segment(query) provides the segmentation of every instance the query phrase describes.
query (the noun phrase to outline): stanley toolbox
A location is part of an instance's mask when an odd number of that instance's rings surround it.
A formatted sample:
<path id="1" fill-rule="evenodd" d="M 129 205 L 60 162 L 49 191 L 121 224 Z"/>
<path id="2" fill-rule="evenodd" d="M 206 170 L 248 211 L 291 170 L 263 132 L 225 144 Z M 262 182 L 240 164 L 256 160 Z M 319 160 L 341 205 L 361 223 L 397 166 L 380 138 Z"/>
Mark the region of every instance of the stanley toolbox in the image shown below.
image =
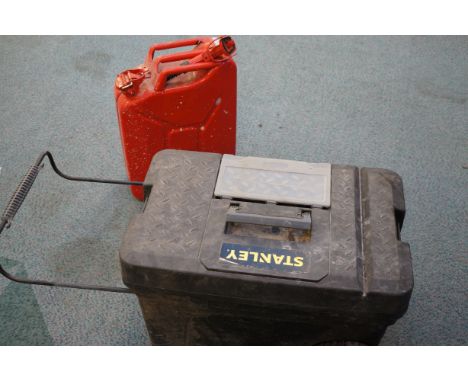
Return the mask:
<path id="1" fill-rule="evenodd" d="M 145 196 L 144 210 L 131 220 L 121 245 L 120 254 L 123 281 L 129 288 L 70 283 L 33 279 L 11 274 L 0 264 L 0 274 L 19 283 L 137 294 L 152 344 L 377 344 L 388 326 L 404 314 L 408 306 L 413 284 L 409 245 L 399 240 L 405 209 L 401 177 L 388 170 L 335 165 L 174 150 L 163 150 L 154 157 L 144 182 L 75 177 L 65 174 L 58 169 L 50 152 L 42 153 L 23 178 L 0 219 L 0 233 L 11 225 L 47 158 L 57 175 L 72 181 L 143 186 Z"/>
<path id="2" fill-rule="evenodd" d="M 144 183 L 146 201 L 145 210 L 132 219 L 123 240 L 120 252 L 123 281 L 138 297 L 153 344 L 309 344 L 352 343 L 377 344 L 388 327 L 404 314 L 408 306 L 413 284 L 409 245 L 399 240 L 405 209 L 401 178 L 393 172 L 381 169 L 257 158 L 184 151 L 165 150 L 155 155 Z"/>

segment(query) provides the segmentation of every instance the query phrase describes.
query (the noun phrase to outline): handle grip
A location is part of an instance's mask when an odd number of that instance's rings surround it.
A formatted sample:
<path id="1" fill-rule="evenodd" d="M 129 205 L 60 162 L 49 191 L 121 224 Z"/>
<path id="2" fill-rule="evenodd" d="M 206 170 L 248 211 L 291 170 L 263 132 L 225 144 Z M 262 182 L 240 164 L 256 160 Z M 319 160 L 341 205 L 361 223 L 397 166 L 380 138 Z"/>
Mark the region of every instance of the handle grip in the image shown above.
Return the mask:
<path id="1" fill-rule="evenodd" d="M 37 177 L 42 166 L 38 166 L 37 164 L 33 164 L 30 168 L 16 189 L 3 213 L 1 218 L 2 222 L 5 221 L 5 226 L 8 228 L 16 214 L 20 208 L 29 192 Z M 2 223 L 0 230 L 0 233 L 4 226 Z"/>

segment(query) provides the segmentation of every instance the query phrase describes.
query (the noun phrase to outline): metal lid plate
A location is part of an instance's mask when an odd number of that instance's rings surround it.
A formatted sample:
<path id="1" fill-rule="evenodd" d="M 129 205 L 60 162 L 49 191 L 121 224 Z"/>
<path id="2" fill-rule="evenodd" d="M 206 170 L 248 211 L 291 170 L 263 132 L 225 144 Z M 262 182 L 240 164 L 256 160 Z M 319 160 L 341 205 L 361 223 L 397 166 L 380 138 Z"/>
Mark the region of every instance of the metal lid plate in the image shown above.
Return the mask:
<path id="1" fill-rule="evenodd" d="M 320 207 L 330 207 L 331 176 L 331 163 L 310 163 L 290 160 L 224 155 L 222 159 L 214 194 L 218 197 L 290 204 Z"/>

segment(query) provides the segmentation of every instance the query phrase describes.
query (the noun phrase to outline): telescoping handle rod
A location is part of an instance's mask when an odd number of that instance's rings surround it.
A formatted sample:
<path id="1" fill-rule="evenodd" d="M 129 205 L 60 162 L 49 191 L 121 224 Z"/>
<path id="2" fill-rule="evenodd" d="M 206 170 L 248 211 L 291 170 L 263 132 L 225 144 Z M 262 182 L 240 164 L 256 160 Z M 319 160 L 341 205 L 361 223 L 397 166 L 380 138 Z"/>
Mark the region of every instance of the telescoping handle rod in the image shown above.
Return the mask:
<path id="1" fill-rule="evenodd" d="M 54 171 L 61 177 L 71 181 L 102 183 L 122 185 L 131 185 L 142 186 L 144 182 L 136 182 L 93 178 L 75 177 L 69 176 L 61 172 L 57 167 L 51 153 L 47 151 L 41 154 L 25 175 L 12 196 L 0 219 L 0 235 L 5 228 L 10 228 L 13 219 L 24 201 L 40 171 L 44 166 L 43 161 L 47 156 Z M 94 285 L 61 283 L 50 281 L 29 279 L 15 276 L 7 272 L 0 263 L 0 274 L 13 281 L 20 283 L 59 287 L 102 291 L 124 293 L 132 293 L 128 288 L 122 287 L 110 287 Z"/>

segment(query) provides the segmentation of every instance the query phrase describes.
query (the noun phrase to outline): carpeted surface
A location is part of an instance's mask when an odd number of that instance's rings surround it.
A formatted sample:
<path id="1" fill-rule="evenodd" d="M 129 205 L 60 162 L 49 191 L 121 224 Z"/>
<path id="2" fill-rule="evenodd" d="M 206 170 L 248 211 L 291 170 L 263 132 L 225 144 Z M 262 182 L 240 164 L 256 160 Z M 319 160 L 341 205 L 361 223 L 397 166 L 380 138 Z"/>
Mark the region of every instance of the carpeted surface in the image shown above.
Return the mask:
<path id="1" fill-rule="evenodd" d="M 467 222 L 468 170 L 461 168 L 467 164 L 468 37 L 250 37 L 238 37 L 238 154 L 389 168 L 403 176 L 408 210 L 402 237 L 411 244 L 414 265 L 415 287 L 408 314 L 387 331 L 382 344 L 468 344 L 467 255 Z M 0 206 L 4 206 L 23 174 L 42 150 L 49 149 L 55 154 L 62 169 L 69 174 L 100 177 L 125 178 L 113 96 L 114 77 L 119 72 L 142 62 L 150 44 L 178 37 L 0 37 Z M 0 260 L 15 273 L 36 277 L 119 285 L 120 278 L 117 254 L 120 238 L 130 217 L 142 207 L 125 187 L 67 182 L 57 177 L 48 167 L 40 176 L 11 228 L 0 239 Z M 128 295 L 17 285 L 0 277 L 0 345 L 32 344 L 83 345 L 105 344 L 144 345 L 149 342 L 136 297 Z"/>

